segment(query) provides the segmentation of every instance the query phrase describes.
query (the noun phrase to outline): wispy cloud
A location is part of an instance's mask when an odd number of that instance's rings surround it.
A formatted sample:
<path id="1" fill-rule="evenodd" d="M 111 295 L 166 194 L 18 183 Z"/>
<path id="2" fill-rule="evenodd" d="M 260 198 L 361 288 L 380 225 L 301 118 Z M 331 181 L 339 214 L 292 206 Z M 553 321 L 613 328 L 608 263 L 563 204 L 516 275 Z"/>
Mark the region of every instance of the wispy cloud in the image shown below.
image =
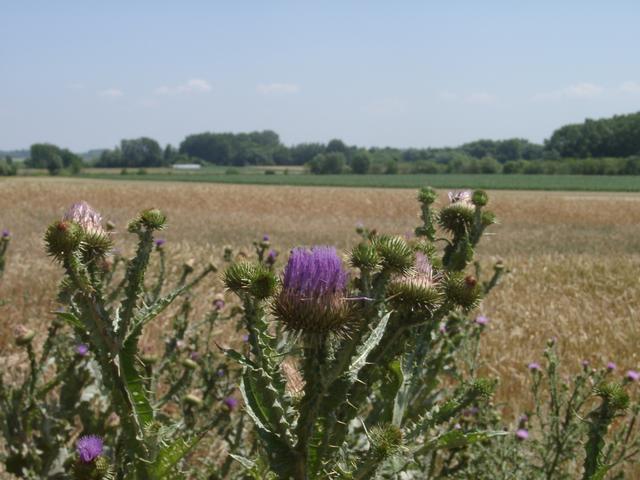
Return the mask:
<path id="1" fill-rule="evenodd" d="M 619 90 L 624 93 L 631 94 L 640 94 L 640 83 L 632 81 L 627 81 L 625 82 L 624 82 L 620 85 Z"/>
<path id="2" fill-rule="evenodd" d="M 258 93 L 265 95 L 282 94 L 294 94 L 300 92 L 300 85 L 293 83 L 272 83 L 268 84 L 259 84 L 256 89 Z"/>
<path id="3" fill-rule="evenodd" d="M 119 89 L 115 88 L 109 88 L 98 92 L 98 95 L 102 97 L 116 98 L 121 97 L 124 95 L 123 91 Z"/>
<path id="4" fill-rule="evenodd" d="M 206 93 L 211 91 L 212 89 L 211 85 L 205 79 L 194 78 L 189 80 L 184 84 L 172 86 L 162 86 L 155 89 L 154 93 L 157 95 L 176 95 L 183 94 Z"/>
<path id="5" fill-rule="evenodd" d="M 605 88 L 596 84 L 585 82 L 581 82 L 561 89 L 550 92 L 539 93 L 533 96 L 533 100 L 539 101 L 544 100 L 578 99 L 588 99 L 595 98 L 601 95 L 605 92 Z"/>

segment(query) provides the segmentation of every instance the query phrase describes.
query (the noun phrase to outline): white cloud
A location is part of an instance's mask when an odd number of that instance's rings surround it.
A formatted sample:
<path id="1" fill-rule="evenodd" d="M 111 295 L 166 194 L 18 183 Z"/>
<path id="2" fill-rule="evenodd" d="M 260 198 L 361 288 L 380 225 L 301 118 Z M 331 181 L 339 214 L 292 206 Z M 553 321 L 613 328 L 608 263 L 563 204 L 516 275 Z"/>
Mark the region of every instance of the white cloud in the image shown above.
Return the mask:
<path id="1" fill-rule="evenodd" d="M 155 89 L 154 93 L 157 95 L 173 95 L 197 93 L 206 93 L 211 91 L 212 89 L 211 85 L 205 80 L 197 78 L 188 80 L 185 84 L 173 86 L 162 86 Z"/>
<path id="2" fill-rule="evenodd" d="M 124 94 L 120 89 L 114 88 L 108 88 L 110 89 L 103 90 L 99 92 L 98 93 L 99 96 L 104 97 L 115 98 L 123 96 Z"/>
<path id="3" fill-rule="evenodd" d="M 586 99 L 598 97 L 605 92 L 605 88 L 596 84 L 585 82 L 581 82 L 562 89 L 550 92 L 535 94 L 532 100 L 550 100 L 573 99 Z"/>
<path id="4" fill-rule="evenodd" d="M 465 102 L 471 104 L 490 104 L 496 102 L 496 96 L 492 94 L 485 92 L 475 92 L 477 93 L 472 93 L 466 96 L 464 99 Z"/>
<path id="5" fill-rule="evenodd" d="M 271 83 L 269 84 L 259 84 L 256 89 L 259 93 L 264 95 L 277 94 L 293 94 L 298 93 L 300 89 L 299 85 L 292 83 Z"/>
<path id="6" fill-rule="evenodd" d="M 619 90 L 624 93 L 635 94 L 640 94 L 640 83 L 632 81 L 626 81 L 620 85 Z"/>

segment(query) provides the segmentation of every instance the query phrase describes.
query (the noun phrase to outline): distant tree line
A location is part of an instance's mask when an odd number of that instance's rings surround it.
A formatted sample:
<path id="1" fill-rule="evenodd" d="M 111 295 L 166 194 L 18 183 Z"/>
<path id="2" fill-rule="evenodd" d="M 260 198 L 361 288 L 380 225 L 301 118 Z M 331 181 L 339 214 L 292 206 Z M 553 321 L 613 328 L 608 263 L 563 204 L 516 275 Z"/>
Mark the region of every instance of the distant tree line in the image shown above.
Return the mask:
<path id="1" fill-rule="evenodd" d="M 454 148 L 362 148 L 347 145 L 341 139 L 334 139 L 326 143 L 303 143 L 291 146 L 283 145 L 277 133 L 268 130 L 245 133 L 220 133 L 206 132 L 187 136 L 176 148 L 169 144 L 163 149 L 157 141 L 151 138 L 123 139 L 116 148 L 102 151 L 97 160 L 91 160 L 95 166 L 104 167 L 136 168 L 159 167 L 180 163 L 195 163 L 238 167 L 250 165 L 264 165 L 305 166 L 313 174 L 418 173 L 446 173 L 605 174 L 640 174 L 640 112 L 598 120 L 587 120 L 581 124 L 567 125 L 556 130 L 544 144 L 536 144 L 520 138 L 501 140 L 480 139 Z M 36 168 L 47 168 L 53 175 L 65 170 L 77 173 L 83 165 L 83 159 L 70 151 L 50 144 L 33 144 L 25 166 Z M 8 174 L 10 162 L 0 160 L 0 174 Z"/>

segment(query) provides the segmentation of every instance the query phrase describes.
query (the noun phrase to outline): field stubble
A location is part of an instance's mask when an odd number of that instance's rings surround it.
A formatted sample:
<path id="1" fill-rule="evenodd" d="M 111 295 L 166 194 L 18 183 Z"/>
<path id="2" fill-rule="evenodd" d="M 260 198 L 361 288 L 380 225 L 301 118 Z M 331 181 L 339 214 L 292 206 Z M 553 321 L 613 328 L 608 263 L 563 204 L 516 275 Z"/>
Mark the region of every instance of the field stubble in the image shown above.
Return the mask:
<path id="1" fill-rule="evenodd" d="M 640 194 L 568 193 L 558 192 L 490 191 L 490 207 L 497 213 L 499 222 L 484 240 L 479 253 L 489 268 L 491 260 L 502 259 L 511 271 L 481 309 L 491 320 L 482 343 L 483 369 L 501 377 L 498 399 L 516 412 L 528 407 L 526 363 L 540 359 L 546 339 L 557 337 L 566 368 L 577 369 L 582 358 L 599 367 L 612 360 L 622 368 L 639 368 L 637 346 L 640 342 Z M 268 232 L 277 251 L 284 252 L 297 244 L 331 244 L 347 249 L 358 241 L 353 226 L 358 222 L 381 231 L 403 234 L 412 230 L 419 221 L 416 192 L 410 190 L 198 184 L 17 178 L 0 182 L 0 227 L 13 231 L 6 274 L 0 284 L 0 350 L 5 358 L 15 352 L 10 340 L 12 327 L 22 322 L 42 332 L 50 319 L 61 270 L 43 254 L 42 235 L 48 223 L 60 216 L 68 205 L 83 198 L 119 226 L 116 241 L 128 254 L 134 249 L 133 237 L 125 232 L 126 222 L 144 207 L 157 206 L 169 214 L 169 229 L 163 233 L 174 273 L 191 257 L 201 264 L 211 261 L 221 266 L 222 245 L 229 244 L 250 250 L 251 241 Z M 200 287 L 195 314 L 204 312 L 220 282 Z M 233 330 L 221 331 L 218 341 L 234 343 L 237 335 Z M 161 325 L 156 325 L 148 340 L 150 348 L 159 348 L 153 337 L 160 334 Z M 445 201 L 445 192 L 441 190 L 440 201 Z"/>

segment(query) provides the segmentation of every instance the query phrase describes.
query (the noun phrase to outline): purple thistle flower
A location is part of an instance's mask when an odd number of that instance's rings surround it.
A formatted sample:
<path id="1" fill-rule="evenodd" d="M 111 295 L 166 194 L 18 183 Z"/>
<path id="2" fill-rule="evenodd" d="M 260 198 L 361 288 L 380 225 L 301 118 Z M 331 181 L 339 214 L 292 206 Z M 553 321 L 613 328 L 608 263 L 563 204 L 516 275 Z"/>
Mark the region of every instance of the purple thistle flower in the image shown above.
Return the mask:
<path id="1" fill-rule="evenodd" d="M 270 250 L 267 256 L 266 261 L 269 264 L 273 265 L 275 262 L 278 255 L 277 251 L 273 250 Z"/>
<path id="2" fill-rule="evenodd" d="M 529 433 L 527 429 L 521 428 L 522 429 L 518 429 L 515 433 L 516 437 L 520 440 L 527 440 L 529 437 Z"/>
<path id="3" fill-rule="evenodd" d="M 274 312 L 290 329 L 310 333 L 344 332 L 347 328 L 349 306 L 345 299 L 348 276 L 334 247 L 316 246 L 311 249 L 297 248 L 292 251 L 284 271 L 282 282 L 283 288 L 273 307 Z"/>
<path id="4" fill-rule="evenodd" d="M 539 371 L 541 368 L 540 364 L 536 362 L 532 362 L 528 364 L 528 369 L 531 371 Z"/>
<path id="5" fill-rule="evenodd" d="M 472 195 L 471 191 L 466 190 L 464 191 L 454 191 L 448 192 L 448 197 L 451 204 L 460 204 L 466 207 L 473 208 L 474 206 L 472 202 Z"/>
<path id="6" fill-rule="evenodd" d="M 231 396 L 230 396 L 226 398 L 223 402 L 229 409 L 230 410 L 234 410 L 238 405 L 238 401 L 235 397 Z"/>
<path id="7" fill-rule="evenodd" d="M 617 367 L 617 366 L 614 362 L 610 361 L 611 362 L 608 362 L 606 367 L 608 371 L 614 371 Z"/>
<path id="8" fill-rule="evenodd" d="M 7 229 L 3 229 L 2 234 L 2 238 L 5 239 L 10 237 L 10 231 Z"/>
<path id="9" fill-rule="evenodd" d="M 249 340 L 249 335 L 246 334 L 242 336 L 243 343 L 244 342 L 248 342 Z"/>
<path id="10" fill-rule="evenodd" d="M 475 318 L 475 323 L 481 326 L 486 326 L 489 322 L 489 318 L 485 316 L 481 315 Z"/>
<path id="11" fill-rule="evenodd" d="M 633 382 L 640 380 L 640 373 L 634 370 L 629 370 L 628 372 L 627 370 L 626 377 L 625 375 L 626 380 Z"/>
<path id="12" fill-rule="evenodd" d="M 166 240 L 161 238 L 159 238 L 155 240 L 155 245 L 157 248 L 161 248 L 166 242 Z"/>
<path id="13" fill-rule="evenodd" d="M 190 351 L 189 357 L 191 360 L 196 361 L 200 358 L 200 354 L 196 351 L 192 351 L 191 353 Z"/>
<path id="14" fill-rule="evenodd" d="M 64 215 L 63 220 L 75 222 L 82 227 L 84 231 L 90 234 L 100 234 L 105 233 L 102 224 L 102 216 L 85 201 L 81 201 L 72 205 Z"/>
<path id="15" fill-rule="evenodd" d="M 581 366 L 586 369 L 589 365 L 589 361 L 585 359 L 581 361 Z"/>
<path id="16" fill-rule="evenodd" d="M 268 234 L 264 234 L 262 240 L 264 242 L 269 242 L 270 240 L 270 236 Z"/>
<path id="17" fill-rule="evenodd" d="M 219 369 L 218 371 L 217 369 L 217 376 L 220 377 L 224 377 L 225 375 L 225 371 L 223 369 Z"/>
<path id="18" fill-rule="evenodd" d="M 89 349 L 88 345 L 82 343 L 77 345 L 76 344 L 75 350 L 76 354 L 81 357 L 85 357 L 88 353 Z"/>
<path id="19" fill-rule="evenodd" d="M 80 461 L 87 464 L 92 462 L 103 453 L 103 440 L 99 436 L 93 435 L 85 436 L 79 438 L 76 444 L 76 450 L 80 458 Z"/>
<path id="20" fill-rule="evenodd" d="M 222 299 L 218 298 L 213 301 L 213 303 L 214 307 L 219 311 L 223 309 L 225 306 L 225 301 Z"/>
<path id="21" fill-rule="evenodd" d="M 297 248 L 292 251 L 284 273 L 283 284 L 283 289 L 305 299 L 317 299 L 327 295 L 331 296 L 337 293 L 341 293 L 345 290 L 347 283 L 347 273 L 343 268 L 342 263 L 334 248 L 326 246 L 315 246 L 310 250 L 302 248 Z"/>
<path id="22" fill-rule="evenodd" d="M 445 323 L 443 321 L 439 326 L 439 331 L 441 334 L 445 334 L 447 332 L 447 328 Z"/>

